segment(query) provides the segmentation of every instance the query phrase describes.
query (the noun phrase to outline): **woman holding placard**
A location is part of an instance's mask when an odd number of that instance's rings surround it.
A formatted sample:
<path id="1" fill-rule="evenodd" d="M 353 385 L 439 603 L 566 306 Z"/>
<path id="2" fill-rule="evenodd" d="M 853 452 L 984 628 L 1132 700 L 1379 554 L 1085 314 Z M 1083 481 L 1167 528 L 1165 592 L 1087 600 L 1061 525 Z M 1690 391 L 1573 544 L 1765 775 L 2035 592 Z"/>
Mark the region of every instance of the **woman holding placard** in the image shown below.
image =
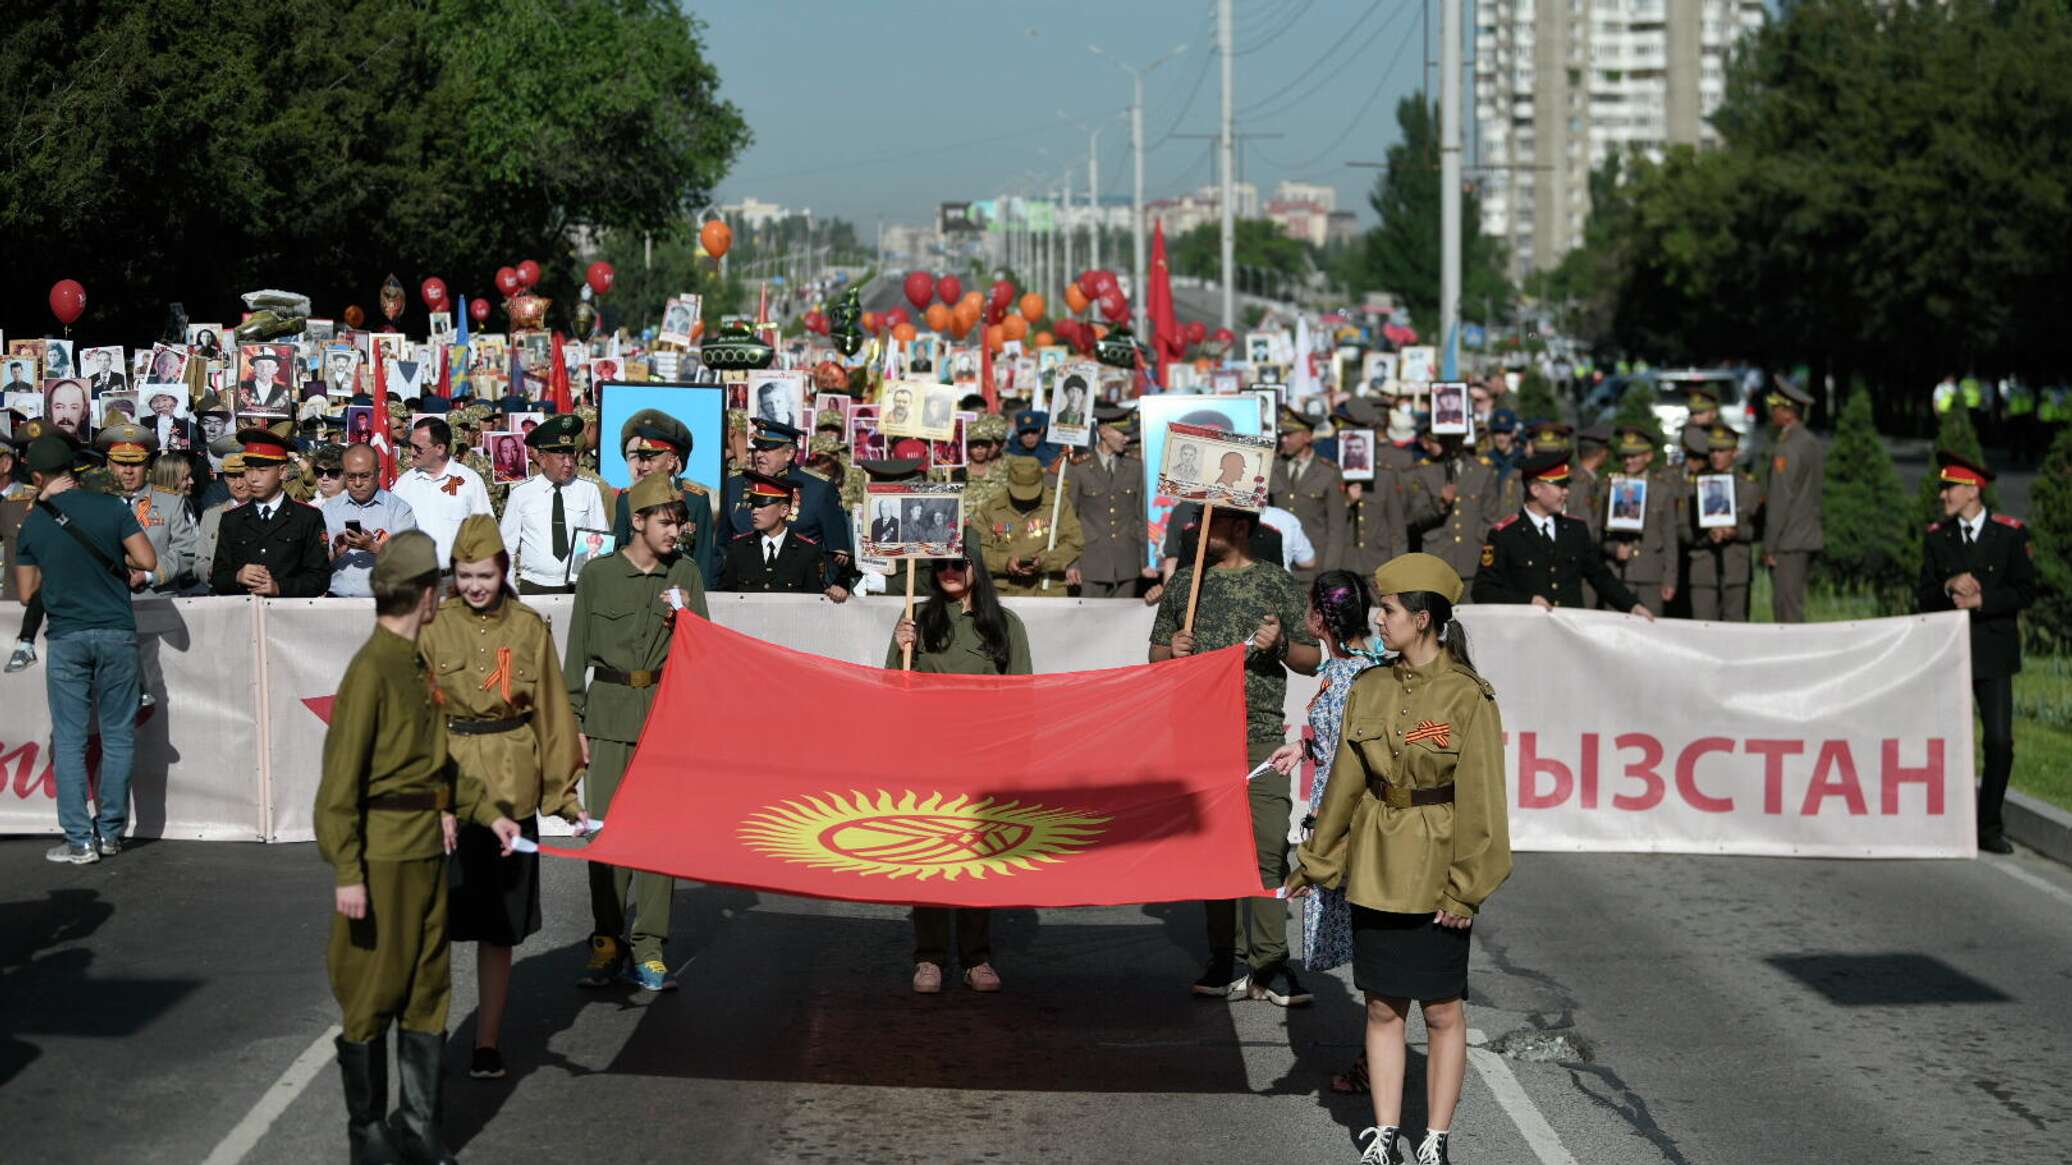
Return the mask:
<path id="1" fill-rule="evenodd" d="M 1292 896 L 1306 894 L 1312 885 L 1342 889 L 1351 907 L 1354 981 L 1367 998 L 1366 1048 L 1376 1124 L 1364 1133 L 1363 1165 L 1397 1164 L 1408 1007 L 1420 1003 L 1431 1043 L 1426 1071 L 1428 1131 L 1415 1156 L 1422 1165 L 1447 1162 L 1447 1136 L 1465 1077 L 1468 931 L 1479 908 L 1511 872 L 1500 716 L 1491 687 L 1470 668 L 1465 634 L 1452 614 L 1464 586 L 1451 566 L 1429 554 L 1399 556 L 1375 573 L 1383 644 L 1400 653 L 1391 667 L 1373 669 L 1356 680 L 1346 705 L 1341 740 L 1312 837 L 1297 850 L 1298 867 L 1286 883 Z"/>
<path id="2" fill-rule="evenodd" d="M 1001 605 L 978 550 L 978 531 L 967 526 L 963 536 L 964 556 L 931 561 L 929 595 L 912 617 L 899 620 L 887 652 L 886 667 L 898 669 L 907 650 L 911 648 L 912 671 L 952 675 L 1032 675 L 1029 641 L 1021 620 Z M 1001 979 L 990 964 L 989 909 L 957 909 L 914 906 L 915 966 L 912 982 L 915 993 L 940 993 L 953 924 L 965 985 L 977 992 L 1000 991 Z"/>

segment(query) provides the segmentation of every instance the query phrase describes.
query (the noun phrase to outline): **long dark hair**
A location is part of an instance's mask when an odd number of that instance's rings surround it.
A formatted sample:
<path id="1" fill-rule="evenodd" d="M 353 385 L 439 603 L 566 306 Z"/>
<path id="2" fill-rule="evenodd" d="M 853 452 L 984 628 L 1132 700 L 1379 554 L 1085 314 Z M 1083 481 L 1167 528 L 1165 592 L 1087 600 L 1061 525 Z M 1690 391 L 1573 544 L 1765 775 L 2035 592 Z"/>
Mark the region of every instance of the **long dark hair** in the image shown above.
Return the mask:
<path id="1" fill-rule="evenodd" d="M 1335 569 L 1320 573 L 1311 584 L 1309 602 L 1327 631 L 1340 645 L 1370 636 L 1371 585 L 1364 576 L 1347 570 Z"/>
<path id="2" fill-rule="evenodd" d="M 978 555 L 979 535 L 974 527 L 967 526 L 964 533 L 968 593 L 972 618 L 987 657 L 993 661 L 997 673 L 1005 674 L 1011 660 L 1007 617 L 982 558 Z M 954 602 L 931 570 L 929 597 L 917 612 L 916 621 L 923 649 L 933 653 L 947 650 L 952 638 L 951 607 Z"/>
<path id="3" fill-rule="evenodd" d="M 1432 592 L 1415 591 L 1401 593 L 1397 597 L 1405 610 L 1411 613 L 1428 613 L 1431 618 L 1431 625 L 1440 629 L 1439 636 L 1443 646 L 1459 664 L 1472 669 L 1467 636 L 1460 623 L 1454 617 L 1453 605 L 1442 596 Z"/>

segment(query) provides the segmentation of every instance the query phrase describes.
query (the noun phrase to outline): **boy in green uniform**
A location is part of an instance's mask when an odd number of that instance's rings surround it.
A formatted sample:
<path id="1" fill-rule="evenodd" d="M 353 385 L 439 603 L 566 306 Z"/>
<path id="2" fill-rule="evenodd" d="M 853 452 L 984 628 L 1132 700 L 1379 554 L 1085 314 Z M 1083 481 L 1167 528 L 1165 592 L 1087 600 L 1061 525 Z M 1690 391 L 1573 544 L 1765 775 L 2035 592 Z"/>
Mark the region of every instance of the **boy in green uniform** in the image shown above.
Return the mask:
<path id="1" fill-rule="evenodd" d="M 434 541 L 421 531 L 408 531 L 392 537 L 378 556 L 371 578 L 378 627 L 350 662 L 333 706 L 312 820 L 321 854 L 336 872 L 335 909 L 327 956 L 328 978 L 344 1015 L 336 1045 L 346 1096 L 352 1162 L 448 1162 L 439 1131 L 443 1052 L 450 986 L 445 855 L 452 845 L 456 796 L 442 717 L 415 644 L 419 630 L 437 614 L 439 569 Z M 386 1028 L 397 1020 L 399 1100 L 393 1140 L 387 1122 Z M 500 818 L 493 827 L 506 854 L 518 832 L 516 823 Z"/>
<path id="2" fill-rule="evenodd" d="M 573 710 L 582 727 L 588 774 L 584 781 L 585 808 L 594 819 L 608 819 L 610 801 L 627 767 L 655 696 L 677 612 L 687 610 L 704 619 L 708 616 L 702 572 L 691 558 L 677 551 L 686 516 L 685 499 L 669 473 L 652 473 L 627 490 L 630 535 L 615 552 L 590 561 L 579 576 L 564 665 Z M 672 879 L 593 862 L 588 868 L 593 914 L 592 954 L 578 984 L 590 987 L 608 986 L 626 962 L 620 936 L 626 933 L 625 900 L 630 883 L 635 901 L 631 937 L 633 963 L 622 972 L 629 981 L 650 992 L 675 989 L 662 956 L 669 932 Z"/>

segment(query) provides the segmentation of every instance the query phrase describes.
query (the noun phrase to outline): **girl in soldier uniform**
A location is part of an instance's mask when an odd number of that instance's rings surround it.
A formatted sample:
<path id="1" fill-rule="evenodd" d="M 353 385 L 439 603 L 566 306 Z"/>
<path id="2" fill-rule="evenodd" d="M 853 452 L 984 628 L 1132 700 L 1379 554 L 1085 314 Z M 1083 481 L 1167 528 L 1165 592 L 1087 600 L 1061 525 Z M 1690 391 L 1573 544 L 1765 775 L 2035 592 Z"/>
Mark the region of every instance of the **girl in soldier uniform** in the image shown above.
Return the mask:
<path id="1" fill-rule="evenodd" d="M 1465 1077 L 1468 929 L 1484 901 L 1511 872 L 1500 717 L 1492 690 L 1470 666 L 1465 635 L 1452 613 L 1464 586 L 1457 573 L 1437 556 L 1408 553 L 1376 571 L 1382 644 L 1399 653 L 1391 667 L 1372 669 L 1355 681 L 1344 712 L 1341 738 L 1311 838 L 1298 849 L 1297 868 L 1286 883 L 1291 896 L 1307 896 L 1312 885 L 1342 890 L 1350 905 L 1354 980 L 1367 999 L 1366 1050 L 1376 1124 L 1364 1132 L 1363 1165 L 1394 1165 L 1403 1159 L 1398 1152 L 1408 1007 L 1420 1003 L 1430 1040 L 1426 1074 L 1428 1129 L 1414 1157 L 1423 1165 L 1447 1162 L 1447 1136 Z"/>

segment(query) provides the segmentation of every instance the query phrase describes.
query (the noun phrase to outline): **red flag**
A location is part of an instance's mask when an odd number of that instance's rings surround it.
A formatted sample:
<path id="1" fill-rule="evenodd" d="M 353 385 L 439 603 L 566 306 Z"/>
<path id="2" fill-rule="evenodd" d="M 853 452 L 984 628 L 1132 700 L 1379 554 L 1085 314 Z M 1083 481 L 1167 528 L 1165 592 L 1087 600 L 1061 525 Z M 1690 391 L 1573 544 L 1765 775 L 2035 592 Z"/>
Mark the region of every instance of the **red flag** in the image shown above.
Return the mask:
<path id="1" fill-rule="evenodd" d="M 979 346 L 981 350 L 981 391 L 987 403 L 987 413 L 992 414 L 1000 413 L 1000 402 L 998 392 L 995 385 L 990 347 L 986 341 L 982 324 L 975 327 L 979 332 Z"/>
<path id="2" fill-rule="evenodd" d="M 384 368 L 381 345 L 375 344 L 373 348 L 373 370 L 374 384 L 370 395 L 372 399 L 372 432 L 369 443 L 380 458 L 383 489 L 392 488 L 399 474 L 396 450 L 390 434 L 390 422 L 386 398 Z"/>
<path id="3" fill-rule="evenodd" d="M 587 848 L 547 851 L 693 879 L 823 898 L 959 906 L 1076 906 L 1232 898 L 1261 895 L 1247 790 L 1242 647 L 1127 669 L 1025 677 L 943 676 L 864 667 L 782 648 L 693 617 L 679 617 L 655 705 L 601 833 Z M 785 749 L 738 727 L 767 712 L 768 692 L 816 710 L 814 749 Z"/>
<path id="4" fill-rule="evenodd" d="M 451 399 L 450 346 L 442 342 L 436 345 L 439 362 L 439 375 L 436 387 L 437 395 L 443 398 Z"/>
<path id="5" fill-rule="evenodd" d="M 557 414 L 567 414 L 573 411 L 570 381 L 564 357 L 564 340 L 562 334 L 557 331 L 552 334 L 552 365 L 549 378 L 553 403 Z"/>
<path id="6" fill-rule="evenodd" d="M 1162 223 L 1160 219 L 1155 225 L 1145 303 L 1149 322 L 1155 334 L 1154 352 L 1157 359 L 1157 383 L 1161 391 L 1167 384 L 1166 368 L 1170 360 L 1179 357 L 1184 351 L 1184 340 L 1175 312 Z"/>

